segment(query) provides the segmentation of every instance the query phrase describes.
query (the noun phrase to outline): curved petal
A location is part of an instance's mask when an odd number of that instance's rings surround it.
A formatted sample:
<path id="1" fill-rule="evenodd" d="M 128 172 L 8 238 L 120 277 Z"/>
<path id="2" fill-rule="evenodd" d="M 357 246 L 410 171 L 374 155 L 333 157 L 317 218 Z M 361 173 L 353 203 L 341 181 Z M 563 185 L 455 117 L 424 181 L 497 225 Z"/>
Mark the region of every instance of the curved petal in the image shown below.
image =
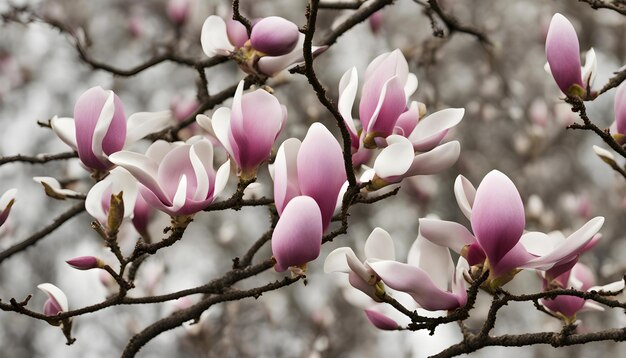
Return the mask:
<path id="1" fill-rule="evenodd" d="M 372 269 L 380 276 L 384 283 L 393 289 L 407 293 L 423 308 L 430 311 L 441 310 L 451 310 L 459 307 L 460 305 L 456 295 L 440 290 L 433 282 L 427 273 L 421 269 L 413 266 L 393 261 L 380 261 L 371 264 Z"/>
<path id="2" fill-rule="evenodd" d="M 375 160 L 374 167 L 375 174 L 382 178 L 386 178 L 404 175 L 410 168 L 413 163 L 414 157 L 413 147 L 410 141 L 404 137 L 397 135 L 392 135 L 387 138 L 388 146 L 382 150 Z"/>
<path id="3" fill-rule="evenodd" d="M 526 250 L 533 255 L 537 256 L 541 256 L 545 255 L 554 250 L 565 238 L 554 235 L 548 235 L 544 233 L 538 232 L 527 232 L 521 236 L 520 242 Z"/>
<path id="4" fill-rule="evenodd" d="M 455 180 L 454 189 L 455 197 L 458 205 L 461 210 L 467 219 L 471 220 L 471 214 L 476 194 L 476 190 L 470 181 L 460 174 Z"/>
<path id="5" fill-rule="evenodd" d="M 366 259 L 395 260 L 395 250 L 393 240 L 387 231 L 386 231 L 381 228 L 377 227 L 372 232 L 369 236 L 365 243 L 365 255 Z"/>
<path id="6" fill-rule="evenodd" d="M 392 133 L 399 116 L 406 110 L 406 99 L 403 89 L 402 84 L 396 75 L 386 81 L 380 89 L 375 85 L 364 84 L 362 97 L 360 102 L 359 111 L 359 116 L 365 130 L 368 134 L 373 132 L 385 137 Z"/>
<path id="7" fill-rule="evenodd" d="M 126 151 L 120 151 L 109 156 L 109 160 L 113 163 L 125 169 L 133 175 L 138 181 L 144 185 L 158 197 L 158 199 L 167 204 L 171 204 L 171 201 L 162 189 L 158 181 L 158 164 L 151 159 L 143 155 L 137 153 Z"/>
<path id="8" fill-rule="evenodd" d="M 50 300 L 54 300 L 61 308 L 63 312 L 69 311 L 69 307 L 67 297 L 62 290 L 61 290 L 56 286 L 52 284 L 48 283 L 42 283 L 36 287 L 45 293 L 46 293 Z"/>
<path id="9" fill-rule="evenodd" d="M 230 161 L 227 161 L 219 167 L 215 175 L 215 181 L 214 185 L 212 198 L 213 200 L 219 196 L 224 189 L 228 181 L 230 174 Z"/>
<path id="10" fill-rule="evenodd" d="M 597 61 L 595 52 L 593 48 L 591 48 L 586 52 L 585 59 L 585 64 L 582 69 L 582 73 L 584 88 L 591 88 L 595 79 L 597 72 Z"/>
<path id="11" fill-rule="evenodd" d="M 293 197 L 300 195 L 300 188 L 298 182 L 297 158 L 302 143 L 297 138 L 289 138 L 283 142 L 278 151 L 274 163 L 274 199 L 277 211 L 280 215 L 287 204 Z"/>
<path id="12" fill-rule="evenodd" d="M 233 149 L 230 142 L 230 133 L 231 111 L 228 107 L 221 107 L 214 112 L 212 117 L 209 122 L 217 138 L 220 142 L 229 155 L 234 158 L 234 154 Z M 203 127 L 207 125 L 206 121 L 203 120 L 201 124 Z"/>
<path id="13" fill-rule="evenodd" d="M 414 94 L 418 87 L 418 79 L 416 75 L 412 73 L 409 72 L 407 78 L 404 88 L 405 96 L 407 99 Z"/>
<path id="14" fill-rule="evenodd" d="M 209 172 L 213 173 L 212 161 L 213 155 L 213 149 L 209 141 L 201 141 L 192 145 L 189 152 L 189 156 L 192 167 L 195 174 L 196 184 L 195 192 L 191 195 L 191 199 L 198 201 L 208 199 L 211 190 L 209 180 L 210 182 Z M 207 168 L 201 159 L 202 158 L 208 161 L 210 165 Z"/>
<path id="15" fill-rule="evenodd" d="M 364 310 L 364 311 L 369 322 L 377 328 L 383 330 L 395 330 L 399 328 L 398 323 L 392 319 L 381 313 L 373 310 Z"/>
<path id="16" fill-rule="evenodd" d="M 354 67 L 344 73 L 339 83 L 339 89 L 338 110 L 342 117 L 349 131 L 352 143 L 352 147 L 358 148 L 359 144 L 359 140 L 353 117 L 352 116 L 352 110 L 358 87 L 358 74 L 356 68 Z"/>
<path id="17" fill-rule="evenodd" d="M 226 24 L 223 19 L 214 15 L 212 15 L 207 18 L 203 24 L 201 32 L 201 43 L 203 51 L 207 56 L 212 57 L 218 55 L 226 56 L 234 50 L 234 46 L 230 43 L 227 33 Z"/>
<path id="18" fill-rule="evenodd" d="M 419 151 L 427 151 L 435 147 L 443 138 L 449 129 L 460 123 L 464 115 L 465 110 L 462 108 L 447 108 L 434 113 L 420 120 L 408 138 Z"/>
<path id="19" fill-rule="evenodd" d="M 18 190 L 14 188 L 6 191 L 0 198 L 0 226 L 4 223 L 8 217 L 10 213 L 11 207 L 13 206 Z"/>
<path id="20" fill-rule="evenodd" d="M 404 175 L 405 177 L 419 175 L 429 175 L 438 173 L 449 168 L 456 163 L 460 154 L 460 143 L 457 141 L 452 141 L 441 145 L 428 152 L 416 155 L 414 158 L 410 168 Z"/>
<path id="21" fill-rule="evenodd" d="M 156 112 L 140 112 L 132 114 L 127 121 L 127 131 L 125 143 L 125 147 L 133 143 L 134 143 L 150 134 L 159 132 L 163 130 L 173 123 L 172 113 L 168 110 L 164 111 Z"/>
<path id="22" fill-rule="evenodd" d="M 615 127 L 618 133 L 626 135 L 626 82 L 618 86 L 615 96 L 614 103 Z"/>
<path id="23" fill-rule="evenodd" d="M 54 116 L 50 121 L 51 128 L 58 137 L 65 143 L 73 149 L 77 151 L 76 133 L 75 122 L 73 118 L 65 117 L 60 117 Z"/>
<path id="24" fill-rule="evenodd" d="M 97 183 L 91 188 L 86 197 L 85 204 L 85 208 L 88 213 L 100 223 L 106 223 L 107 221 L 108 214 L 105 210 L 102 204 L 104 197 L 107 193 L 111 193 L 111 189 L 112 183 L 106 179 Z M 127 212 L 125 207 L 125 209 L 125 215 Z"/>
<path id="25" fill-rule="evenodd" d="M 349 254 L 356 256 L 351 248 L 347 247 L 341 247 L 332 251 L 327 257 L 324 263 L 324 273 L 338 272 L 349 273 L 351 270 L 347 262 L 346 258 Z"/>
<path id="26" fill-rule="evenodd" d="M 285 208 L 274 230 L 272 237 L 272 253 L 276 260 L 275 270 L 279 272 L 285 271 L 289 266 L 299 266 L 315 259 L 319 256 L 321 246 L 322 234 L 322 216 L 316 202 L 311 197 L 305 196 L 298 196 L 290 201 Z"/>
<path id="27" fill-rule="evenodd" d="M 451 288 L 451 283 L 454 276 L 454 264 L 448 248 L 446 247 L 437 245 L 429 241 L 418 235 L 410 250 L 411 258 L 411 264 L 429 273 L 432 282 L 442 291 L 449 291 Z"/>
<path id="28" fill-rule="evenodd" d="M 476 242 L 476 239 L 469 230 L 462 225 L 454 222 L 435 219 L 421 218 L 419 221 L 419 231 L 421 236 L 435 244 L 449 248 L 458 253 L 467 245 L 470 245 Z"/>
<path id="29" fill-rule="evenodd" d="M 472 230 L 490 261 L 494 265 L 519 242 L 525 226 L 525 215 L 523 203 L 519 193 L 513 182 L 504 174 L 494 169 L 486 175 L 478 187 L 472 211 L 471 222 Z"/>
<path id="30" fill-rule="evenodd" d="M 81 195 L 81 193 L 70 189 L 63 189 L 57 179 L 50 177 L 33 177 L 33 180 L 38 183 L 42 184 L 47 195 L 57 198 L 65 198 L 66 196 Z M 2 208 L 2 200 L 0 197 L 0 208 Z M 49 190 L 52 191 L 52 196 L 49 192 Z"/>

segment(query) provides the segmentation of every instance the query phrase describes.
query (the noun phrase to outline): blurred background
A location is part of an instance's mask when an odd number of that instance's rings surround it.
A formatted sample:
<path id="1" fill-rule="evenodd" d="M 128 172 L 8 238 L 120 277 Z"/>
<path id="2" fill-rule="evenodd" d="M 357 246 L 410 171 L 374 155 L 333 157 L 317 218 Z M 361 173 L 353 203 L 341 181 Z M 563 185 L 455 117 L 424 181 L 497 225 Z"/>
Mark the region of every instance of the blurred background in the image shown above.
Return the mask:
<path id="1" fill-rule="evenodd" d="M 561 100 L 557 85 L 544 70 L 544 41 L 550 19 L 556 11 L 565 15 L 576 28 L 583 52 L 593 46 L 598 56 L 597 90 L 626 62 L 625 17 L 609 10 L 595 10 L 578 1 L 498 0 L 439 1 L 443 10 L 485 33 L 494 46 L 482 45 L 474 36 L 458 32 L 442 38 L 433 36 L 433 26 L 419 1 L 400 0 L 380 12 L 380 23 L 367 21 L 354 27 L 316 60 L 317 71 L 331 98 L 336 99 L 339 79 L 353 65 L 362 73 L 376 55 L 400 47 L 420 83 L 414 99 L 426 104 L 429 113 L 448 107 L 465 107 L 465 118 L 447 137 L 460 140 L 463 149 L 457 165 L 439 175 L 405 180 L 399 195 L 373 205 L 357 205 L 351 211 L 349 233 L 322 247 L 322 255 L 309 265 L 308 286 L 301 283 L 251 299 L 210 307 L 199 324 L 163 333 L 140 351 L 140 357 L 426 357 L 462 339 L 456 324 L 438 328 L 433 337 L 424 332 L 381 332 L 371 326 L 363 313 L 362 301 L 348 285 L 346 276 L 323 273 L 323 260 L 335 247 L 350 246 L 360 255 L 367 235 L 378 225 L 388 231 L 395 240 L 397 256 L 403 260 L 418 231 L 418 218 L 433 214 L 443 219 L 468 224 L 456 204 L 452 190 L 455 177 L 461 173 L 477 186 L 484 175 L 494 168 L 506 173 L 517 185 L 527 209 L 527 230 L 572 232 L 593 216 L 606 216 L 601 243 L 580 259 L 595 271 L 599 285 L 617 280 L 624 274 L 626 259 L 625 227 L 626 191 L 625 181 L 593 154 L 592 145 L 604 145 L 593 133 L 564 129 L 577 118 Z M 69 150 L 49 129 L 36 124 L 55 116 L 72 116 L 75 100 L 88 88 L 99 85 L 117 92 L 128 113 L 171 109 L 182 119 L 195 110 L 197 71 L 166 61 L 131 77 L 119 77 L 81 62 L 69 36 L 39 21 L 25 25 L 4 19 L 0 25 L 0 155 L 57 153 Z M 75 30 L 82 29 L 91 58 L 121 68 L 131 68 L 171 45 L 186 57 L 204 59 L 199 40 L 202 23 L 211 13 L 229 17 L 230 2 L 213 0 L 189 0 L 191 10 L 184 24 L 178 28 L 167 14 L 168 1 L 111 0 L 103 1 L 71 0 L 23 1 L 0 0 L 0 13 L 7 13 L 12 5 L 29 7 L 41 16 L 58 21 Z M 133 295 L 161 294 L 201 285 L 229 270 L 232 258 L 242 254 L 269 226 L 267 208 L 260 207 L 234 212 L 199 213 L 180 243 L 152 257 L 141 268 Z M 73 332 L 78 341 L 68 347 L 59 329 L 14 313 L 0 312 L 0 357 L 117 357 L 131 336 L 155 321 L 200 299 L 195 297 L 157 305 L 114 307 L 75 319 Z M 2 262 L 0 273 L 0 298 L 5 301 L 34 294 L 29 307 L 38 310 L 46 298 L 35 286 L 50 281 L 65 291 L 73 309 L 93 304 L 106 298 L 108 283 L 98 272 L 74 270 L 63 262 L 72 257 L 92 254 L 114 263 L 114 257 L 90 228 L 91 217 L 82 213 L 33 247 Z M 0 251 L 22 240 L 76 203 L 49 199 L 32 176 L 52 176 L 86 193 L 92 183 L 76 159 L 43 164 L 10 163 L 0 166 L 0 192 L 16 186 L 20 194 L 0 237 Z M 277 142 L 293 136 L 302 138 L 311 122 L 320 121 L 338 134 L 334 120 L 319 103 L 303 75 L 285 73 L 267 82 L 289 111 L 288 126 Z M 603 342 L 558 349 L 545 346 L 482 349 L 471 357 L 509 355 L 513 357 L 553 357 L 622 356 L 619 344 Z M 531 303 L 515 303 L 502 310 L 493 334 L 560 330 L 560 322 L 536 310 Z M 278 15 L 303 26 L 306 0 L 241 0 L 241 12 L 249 18 Z M 245 76 L 233 62 L 207 69 L 210 94 L 229 87 Z M 621 311 L 580 313 L 580 331 L 624 326 L 626 319 Z M 613 89 L 587 105 L 589 117 L 603 129 L 613 121 Z M 317 34 L 320 38 L 354 10 L 320 10 Z M 515 293 L 541 290 L 536 274 L 523 272 L 505 288 Z M 489 297 L 481 295 L 468 327 L 479 327 L 489 307 Z M 265 168 L 250 195 L 271 195 L 272 182 Z M 243 282 L 237 287 L 253 287 L 283 277 L 271 271 Z M 160 238 L 169 218 L 155 212 L 150 228 L 154 238 Z M 137 235 L 129 225 L 119 237 L 124 250 L 132 250 Z M 269 244 L 259 253 L 258 260 L 270 256 Z M 202 133 L 191 125 L 182 135 Z M 235 181 L 229 183 L 224 198 L 235 190 Z M 445 23 L 434 24 L 448 35 Z"/>

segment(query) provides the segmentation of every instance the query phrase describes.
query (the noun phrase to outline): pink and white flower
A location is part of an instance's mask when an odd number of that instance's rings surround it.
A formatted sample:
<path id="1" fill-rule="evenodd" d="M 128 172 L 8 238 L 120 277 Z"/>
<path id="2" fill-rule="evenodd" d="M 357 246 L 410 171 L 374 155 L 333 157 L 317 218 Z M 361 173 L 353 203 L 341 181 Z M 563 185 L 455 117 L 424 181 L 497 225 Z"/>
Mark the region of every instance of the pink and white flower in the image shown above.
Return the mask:
<path id="1" fill-rule="evenodd" d="M 487 174 L 476 190 L 465 177 L 459 176 L 455 183 L 455 194 L 461 210 L 471 222 L 473 233 L 458 223 L 431 219 L 420 219 L 420 234 L 433 243 L 450 248 L 463 256 L 471 266 L 477 266 L 490 271 L 488 283 L 493 289 L 510 281 L 519 270 L 524 268 L 546 271 L 571 262 L 577 258 L 579 254 L 589 249 L 590 244 L 604 223 L 604 217 L 594 217 L 566 239 L 554 241 L 544 233 L 532 232 L 524 233 L 525 219 L 523 202 L 513 182 L 501 172 L 494 170 Z"/>
<path id="2" fill-rule="evenodd" d="M 277 211 L 281 214 L 290 200 L 300 195 L 309 196 L 315 200 L 321 212 L 324 231 L 329 225 L 338 200 L 341 188 L 346 181 L 346 175 L 341 146 L 327 128 L 320 123 L 313 123 L 309 129 L 303 141 L 293 138 L 286 140 L 279 148 L 273 168 L 274 190 L 274 198 Z"/>
<path id="3" fill-rule="evenodd" d="M 94 256 L 82 256 L 67 260 L 66 263 L 72 267 L 78 270 L 88 270 L 96 268 L 103 268 L 106 264 L 101 260 Z"/>
<path id="4" fill-rule="evenodd" d="M 222 145 L 237 164 L 242 179 L 250 179 L 256 177 L 257 167 L 269 158 L 274 143 L 284 127 L 287 119 L 287 109 L 272 95 L 265 90 L 259 89 L 251 93 L 243 94 L 244 81 L 240 81 L 233 99 L 232 109 L 222 107 L 215 111 L 212 119 L 202 115 L 197 117 L 198 124 L 210 132 L 215 133 Z"/>
<path id="5" fill-rule="evenodd" d="M 285 207 L 272 234 L 272 251 L 273 255 L 276 260 L 275 268 L 277 272 L 282 272 L 291 267 L 297 268 L 295 272 L 306 269 L 306 264 L 318 257 L 321 249 L 323 228 L 322 223 L 322 216 L 319 207 L 313 198 L 305 195 L 301 195 L 292 199 Z"/>
<path id="6" fill-rule="evenodd" d="M 4 224 L 8 217 L 10 213 L 12 207 L 15 202 L 18 190 L 16 189 L 11 189 L 3 193 L 0 197 L 0 226 Z"/>
<path id="7" fill-rule="evenodd" d="M 61 140 L 78 152 L 79 158 L 85 167 L 98 171 L 107 171 L 112 165 L 107 156 L 116 152 L 150 134 L 166 128 L 171 123 L 171 115 L 169 111 L 151 113 L 147 112 L 134 113 L 126 120 L 122 102 L 113 91 L 106 91 L 98 86 L 88 90 L 80 96 L 76 103 L 74 111 L 74 118 L 61 117 L 54 117 L 51 121 L 52 129 Z"/>
<path id="8" fill-rule="evenodd" d="M 69 311 L 69 307 L 67 297 L 64 292 L 54 285 L 49 283 L 43 283 L 37 286 L 37 288 L 44 292 L 48 297 L 44 304 L 43 313 L 48 316 L 55 316 L 60 313 Z"/>
<path id="9" fill-rule="evenodd" d="M 273 76 L 283 70 L 294 66 L 303 61 L 304 34 L 300 33 L 297 26 L 293 23 L 283 18 L 274 16 L 264 18 L 254 22 L 251 33 L 249 38 L 246 28 L 240 23 L 234 20 L 225 21 L 220 17 L 213 15 L 207 18 L 202 26 L 201 41 L 203 50 L 207 56 L 212 57 L 218 55 L 231 57 L 239 63 L 243 71 L 250 73 L 257 73 L 267 76 Z M 312 51 L 314 56 L 324 51 L 326 47 L 319 47 L 313 46 Z"/>
<path id="10" fill-rule="evenodd" d="M 597 64 L 594 50 L 590 49 L 586 54 L 585 67 L 581 69 L 579 41 L 575 30 L 572 24 L 561 13 L 556 13 L 552 18 L 548 31 L 545 48 L 547 60 L 546 70 L 551 73 L 560 89 L 564 94 L 578 96 L 583 98 L 587 96 L 587 92 L 591 87 L 596 74 L 596 70 Z"/>
<path id="11" fill-rule="evenodd" d="M 186 216 L 194 214 L 207 206 L 219 195 L 226 185 L 229 176 L 230 166 L 228 160 L 216 172 L 213 167 L 213 148 L 210 142 L 203 138 L 194 137 L 185 142 L 169 143 L 161 140 L 154 142 L 148 149 L 145 155 L 128 151 L 117 152 L 110 156 L 110 160 L 117 165 L 125 169 L 140 183 L 139 190 L 141 195 L 149 205 L 172 216 Z"/>
<path id="12" fill-rule="evenodd" d="M 620 144 L 624 144 L 626 141 L 624 139 L 626 135 L 626 87 L 625 83 L 618 86 L 615 96 L 614 103 L 614 113 L 615 119 L 611 129 L 613 130 L 614 134 L 618 134 L 617 139 Z"/>

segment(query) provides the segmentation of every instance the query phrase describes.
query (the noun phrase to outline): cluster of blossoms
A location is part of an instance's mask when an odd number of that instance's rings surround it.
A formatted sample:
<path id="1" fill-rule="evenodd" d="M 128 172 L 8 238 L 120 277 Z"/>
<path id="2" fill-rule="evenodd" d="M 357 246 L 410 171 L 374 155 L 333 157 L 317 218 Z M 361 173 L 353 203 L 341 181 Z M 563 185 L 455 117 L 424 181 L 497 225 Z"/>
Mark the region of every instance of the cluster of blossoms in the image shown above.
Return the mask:
<path id="1" fill-rule="evenodd" d="M 170 112 L 136 113 L 126 118 L 122 102 L 116 94 L 96 86 L 86 91 L 76 102 L 73 118 L 52 118 L 51 125 L 56 135 L 76 151 L 81 162 L 96 181 L 85 198 L 85 209 L 110 232 L 115 232 L 124 218 L 129 218 L 139 234 L 146 238 L 152 209 L 171 215 L 173 226 L 185 227 L 196 213 L 208 208 L 228 186 L 232 166 L 241 183 L 251 183 L 269 160 L 277 140 L 287 123 L 288 111 L 275 96 L 262 88 L 245 93 L 243 80 L 236 88 L 231 107 L 220 107 L 210 117 L 200 113 L 195 120 L 206 131 L 185 141 L 169 142 L 157 139 L 141 154 L 133 144 L 172 125 L 177 115 Z M 471 231 L 459 223 L 429 218 L 419 219 L 419 233 L 404 263 L 397 261 L 392 237 L 383 229 L 375 228 L 365 243 L 365 261 L 358 259 L 352 248 L 339 248 L 327 255 L 324 271 L 348 273 L 349 283 L 379 304 L 389 294 L 411 298 L 413 306 L 429 311 L 454 310 L 467 304 L 466 284 L 489 273 L 481 288 L 493 293 L 525 269 L 538 271 L 546 291 L 554 288 L 597 289 L 623 289 L 623 283 L 593 288 L 593 274 L 577 259 L 597 243 L 604 218 L 596 216 L 569 236 L 527 231 L 523 201 L 513 182 L 497 169 L 487 174 L 476 189 L 464 176 L 458 176 L 453 189 L 460 209 L 471 224 Z M 426 116 L 426 106 L 410 99 L 419 85 L 400 49 L 377 56 L 366 69 L 360 91 L 358 123 L 351 115 L 360 85 L 356 68 L 349 69 L 339 81 L 338 108 L 351 139 L 350 152 L 355 169 L 362 170 L 358 183 L 372 192 L 415 175 L 433 175 L 451 167 L 461 155 L 459 141 L 443 142 L 451 128 L 460 123 L 465 113 L 463 108 L 447 108 Z M 320 122 L 310 125 L 304 139 L 290 138 L 282 142 L 269 169 L 273 182 L 273 200 L 279 217 L 272 234 L 271 244 L 276 271 L 301 275 L 320 254 L 323 237 L 342 202 L 348 184 L 342 147 L 333 134 Z M 269 77 L 301 61 L 303 37 L 294 23 L 276 16 L 253 21 L 250 31 L 237 21 L 210 16 L 202 28 L 201 46 L 208 56 L 225 55 L 236 61 L 245 72 Z M 565 95 L 592 98 L 591 87 L 596 70 L 595 53 L 590 49 L 584 69 L 580 66 L 579 44 L 573 26 L 559 13 L 553 17 L 545 47 L 550 71 Z M 561 296 L 543 300 L 544 307 L 573 323 L 577 312 L 589 304 L 579 297 Z M 51 316 L 68 311 L 68 301 L 63 292 L 51 283 L 38 286 L 49 296 L 43 312 Z M 64 188 L 54 178 L 36 177 L 49 195 L 59 198 L 81 194 Z M 615 104 L 617 132 L 626 131 L 626 90 L 620 86 Z M 366 309 L 367 318 L 379 329 L 397 329 L 398 323 L 375 309 Z M 106 263 L 94 256 L 81 256 L 66 262 L 79 270 L 105 268 Z M 185 22 L 186 1 L 172 2 L 168 15 L 177 23 Z M 14 189 L 0 197 L 0 224 L 5 220 L 15 196 Z M 227 161 L 214 166 L 214 148 L 226 152 Z M 459 255 L 456 264 L 450 249 Z M 314 55 L 325 49 L 313 48 Z"/>

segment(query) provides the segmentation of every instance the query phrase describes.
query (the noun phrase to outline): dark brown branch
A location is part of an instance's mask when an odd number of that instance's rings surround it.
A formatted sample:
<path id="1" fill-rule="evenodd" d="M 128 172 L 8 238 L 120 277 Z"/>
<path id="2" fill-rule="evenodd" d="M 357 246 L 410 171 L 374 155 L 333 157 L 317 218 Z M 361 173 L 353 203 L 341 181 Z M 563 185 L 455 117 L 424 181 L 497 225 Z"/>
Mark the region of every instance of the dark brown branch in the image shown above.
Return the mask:
<path id="1" fill-rule="evenodd" d="M 626 80 L 626 69 L 625 69 L 618 72 L 615 72 L 613 77 L 611 77 L 607 83 L 599 90 L 598 95 L 602 94 L 610 90 L 611 89 L 618 87 L 620 84 Z"/>
<path id="2" fill-rule="evenodd" d="M 237 21 L 244 25 L 247 31 L 248 36 L 252 35 L 251 34 L 252 28 L 252 24 L 250 20 L 245 17 L 240 13 L 239 4 L 240 0 L 233 0 L 232 2 L 232 6 L 233 14 L 232 19 Z"/>
<path id="3" fill-rule="evenodd" d="M 0 157 L 0 165 L 15 162 L 20 162 L 32 164 L 40 164 L 47 163 L 52 161 L 72 159 L 73 158 L 77 158 L 78 156 L 77 152 L 66 152 L 55 154 L 39 154 L 34 156 L 30 156 L 19 154 L 12 156 L 8 156 Z"/>
<path id="4" fill-rule="evenodd" d="M 372 14 L 388 5 L 392 4 L 395 0 L 375 0 L 366 6 L 362 6 L 343 22 L 323 37 L 319 45 L 328 46 L 333 45 L 338 39 L 341 36 L 353 27 L 369 18 Z M 319 4 L 316 4 L 316 9 L 319 8 Z"/>
<path id="5" fill-rule="evenodd" d="M 365 0 L 320 0 L 319 7 L 321 9 L 351 9 L 355 10 L 361 7 L 365 2 Z"/>
<path id="6" fill-rule="evenodd" d="M 596 0 L 577 0 L 580 2 L 584 2 L 590 5 L 594 9 L 607 9 L 615 11 L 623 15 L 626 15 L 626 5 L 622 2 L 618 1 Z"/>
<path id="7" fill-rule="evenodd" d="M 473 27 L 466 25 L 462 24 L 457 18 L 443 11 L 440 6 L 436 0 L 428 0 L 428 9 L 432 10 L 441 20 L 445 25 L 449 32 L 451 34 L 455 32 L 464 33 L 474 36 L 479 42 L 485 45 L 491 46 L 493 45 L 489 38 L 484 33 L 477 29 Z M 434 22 L 431 16 L 431 22 L 433 22 L 433 31 L 437 31 Z M 418 4 L 425 5 L 419 1 Z"/>
<path id="8" fill-rule="evenodd" d="M 13 255 L 26 249 L 34 245 L 42 239 L 65 223 L 67 221 L 85 210 L 85 206 L 83 202 L 80 202 L 56 218 L 54 220 L 51 224 L 43 228 L 24 240 L 16 244 L 1 252 L 0 253 L 0 263 Z"/>

